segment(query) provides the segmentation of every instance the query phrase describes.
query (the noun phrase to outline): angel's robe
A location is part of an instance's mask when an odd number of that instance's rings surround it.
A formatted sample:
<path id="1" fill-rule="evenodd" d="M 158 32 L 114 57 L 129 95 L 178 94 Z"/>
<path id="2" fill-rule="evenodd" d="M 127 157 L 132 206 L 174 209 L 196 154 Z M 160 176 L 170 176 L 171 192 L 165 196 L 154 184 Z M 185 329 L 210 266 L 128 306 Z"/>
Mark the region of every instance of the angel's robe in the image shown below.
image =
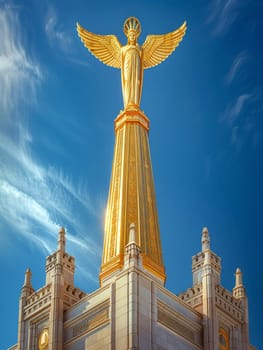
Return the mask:
<path id="1" fill-rule="evenodd" d="M 124 106 L 125 110 L 129 106 L 137 105 L 138 107 L 140 104 L 141 95 L 142 87 L 143 76 L 142 59 L 142 50 L 138 44 L 134 45 L 128 44 L 121 48 L 121 57 L 122 55 L 121 64 L 122 87 Z"/>

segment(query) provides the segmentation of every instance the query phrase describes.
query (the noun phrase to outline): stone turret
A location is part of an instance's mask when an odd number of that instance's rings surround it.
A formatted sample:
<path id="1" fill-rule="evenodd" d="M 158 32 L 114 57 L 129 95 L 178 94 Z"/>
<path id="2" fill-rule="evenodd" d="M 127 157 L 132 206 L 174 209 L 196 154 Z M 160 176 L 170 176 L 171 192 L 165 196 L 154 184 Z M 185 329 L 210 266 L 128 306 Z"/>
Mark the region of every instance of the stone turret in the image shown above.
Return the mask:
<path id="1" fill-rule="evenodd" d="M 243 311 L 243 322 L 242 326 L 241 335 L 242 350 L 249 350 L 248 343 L 249 345 L 249 328 L 248 323 L 249 325 L 248 314 L 248 302 L 244 285 L 243 284 L 243 275 L 240 269 L 241 268 L 237 268 L 235 274 L 235 286 L 233 289 L 233 296 L 240 301 Z"/>
<path id="2" fill-rule="evenodd" d="M 32 274 L 29 268 L 26 270 L 19 303 L 18 341 L 15 347 L 11 348 L 13 350 L 25 350 L 38 348 L 37 344 L 40 344 L 40 348 L 52 350 L 63 350 L 63 333 L 64 311 L 76 302 L 83 298 L 86 294 L 74 286 L 74 281 L 75 259 L 65 251 L 66 241 L 66 235 L 65 230 L 62 226 L 58 234 L 58 243 L 57 250 L 46 258 L 46 282 L 44 286 L 35 292 L 32 286 L 31 280 Z M 36 313 L 38 317 L 36 322 Z"/>
<path id="3" fill-rule="evenodd" d="M 232 293 L 221 285 L 221 258 L 212 251 L 210 245 L 210 237 L 208 229 L 204 226 L 201 237 L 202 251 L 192 257 L 193 286 L 179 295 L 182 300 L 193 307 L 202 314 L 203 320 L 203 348 L 207 350 L 230 349 L 241 350 L 249 350 L 253 348 L 249 344 L 249 338 L 248 303 L 241 270 L 237 267 L 235 275 L 235 284 Z"/>
<path id="4" fill-rule="evenodd" d="M 30 269 L 28 267 L 25 273 L 24 283 L 23 287 L 27 288 L 32 289 L 31 278 L 32 278 L 32 274 Z"/>
<path id="5" fill-rule="evenodd" d="M 208 227 L 204 227 L 202 231 L 202 250 L 203 252 L 210 249 L 210 241 L 209 232 L 207 228 Z"/>
<path id="6" fill-rule="evenodd" d="M 237 268 L 235 274 L 235 287 L 233 289 L 233 293 L 234 297 L 238 299 L 246 297 L 245 289 L 243 285 L 243 278 L 242 273 L 240 269 L 241 268 Z"/>
<path id="7" fill-rule="evenodd" d="M 204 227 L 202 230 L 201 240 L 202 250 L 201 252 L 192 257 L 193 286 L 199 284 L 202 282 L 202 277 L 204 269 L 204 265 L 210 264 L 214 278 L 216 284 L 220 284 L 221 276 L 221 258 L 214 253 L 210 248 L 210 235 L 207 227 Z"/>
<path id="8" fill-rule="evenodd" d="M 56 264 L 62 264 L 63 268 L 63 275 L 66 283 L 71 284 L 69 285 L 74 285 L 75 258 L 67 253 L 65 250 L 66 242 L 66 237 L 65 230 L 62 226 L 58 234 L 58 250 L 46 258 L 46 284 L 49 284 L 51 282 L 54 271 Z"/>
<path id="9" fill-rule="evenodd" d="M 18 332 L 18 337 L 17 350 L 23 350 L 25 347 L 26 329 L 25 324 L 24 309 L 26 305 L 27 298 L 35 291 L 32 287 L 31 280 L 32 275 L 31 271 L 28 267 L 25 272 L 24 283 L 21 292 L 19 303 L 19 311 Z"/>
<path id="10" fill-rule="evenodd" d="M 60 251 L 62 253 L 66 252 L 65 251 L 66 240 L 65 239 L 65 231 L 64 227 L 61 227 L 60 232 L 59 230 L 58 246 L 58 251 Z"/>

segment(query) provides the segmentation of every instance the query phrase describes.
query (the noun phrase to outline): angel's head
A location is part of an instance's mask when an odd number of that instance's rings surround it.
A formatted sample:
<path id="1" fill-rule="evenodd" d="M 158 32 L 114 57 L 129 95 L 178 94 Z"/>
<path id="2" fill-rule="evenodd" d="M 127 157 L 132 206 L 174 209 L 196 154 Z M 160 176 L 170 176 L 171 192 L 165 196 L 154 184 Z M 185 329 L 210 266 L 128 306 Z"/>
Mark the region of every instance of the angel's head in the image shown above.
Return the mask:
<path id="1" fill-rule="evenodd" d="M 128 39 L 128 43 L 131 44 L 136 44 L 138 38 L 141 32 L 141 27 L 140 23 L 138 19 L 134 17 L 129 17 L 124 23 L 123 30 Z"/>
<path id="2" fill-rule="evenodd" d="M 131 30 L 128 32 L 127 39 L 128 37 L 128 44 L 135 45 L 137 41 L 137 37 L 135 31 Z"/>

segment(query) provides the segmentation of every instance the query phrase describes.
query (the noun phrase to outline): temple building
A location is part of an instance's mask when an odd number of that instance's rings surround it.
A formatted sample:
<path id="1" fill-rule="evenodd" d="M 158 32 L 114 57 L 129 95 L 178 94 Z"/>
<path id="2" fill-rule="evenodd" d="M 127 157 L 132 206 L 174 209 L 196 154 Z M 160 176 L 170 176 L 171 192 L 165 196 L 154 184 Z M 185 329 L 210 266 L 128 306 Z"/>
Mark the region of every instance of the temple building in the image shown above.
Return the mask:
<path id="1" fill-rule="evenodd" d="M 136 106 L 124 109 L 115 120 L 115 145 L 105 224 L 104 243 L 99 277 L 101 287 L 89 294 L 77 288 L 74 282 L 75 260 L 66 250 L 66 233 L 63 227 L 59 232 L 57 250 L 46 258 L 46 277 L 45 284 L 40 290 L 34 290 L 31 281 L 31 271 L 27 268 L 19 302 L 18 342 L 8 350 L 160 350 L 252 350 L 249 339 L 248 303 L 241 270 L 236 269 L 233 291 L 226 290 L 221 283 L 221 258 L 211 250 L 209 230 L 204 227 L 201 233 L 200 251 L 192 259 L 193 283 L 185 292 L 176 295 L 165 288 L 166 273 L 163 259 L 151 160 L 148 138 L 149 126 L 149 118 Z"/>
<path id="2" fill-rule="evenodd" d="M 254 349 L 249 342 L 248 303 L 241 270 L 237 268 L 234 288 L 230 292 L 221 285 L 221 259 L 210 249 L 210 236 L 207 228 L 203 228 L 201 236 L 201 251 L 192 257 L 193 284 L 189 289 L 179 295 L 175 295 L 165 288 L 166 275 L 163 262 L 153 178 L 148 140 L 149 120 L 140 110 L 129 110 L 121 113 L 115 120 L 116 139 L 105 226 L 105 233 L 100 276 L 100 288 L 89 294 L 78 289 L 74 283 L 75 258 L 66 251 L 66 234 L 64 228 L 59 231 L 57 251 L 46 258 L 46 282 L 42 288 L 35 291 L 31 283 L 31 271 L 27 268 L 19 302 L 18 341 L 10 350 L 86 350 L 113 349 L 167 350 L 171 349 L 190 350 L 250 350 Z"/>

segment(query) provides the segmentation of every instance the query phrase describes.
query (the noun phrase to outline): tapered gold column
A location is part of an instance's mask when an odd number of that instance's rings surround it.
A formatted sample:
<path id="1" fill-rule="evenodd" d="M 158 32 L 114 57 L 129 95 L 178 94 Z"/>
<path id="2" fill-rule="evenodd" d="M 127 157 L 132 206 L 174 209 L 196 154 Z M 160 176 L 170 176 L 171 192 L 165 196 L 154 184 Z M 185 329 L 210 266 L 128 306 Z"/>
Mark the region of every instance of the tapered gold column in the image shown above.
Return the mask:
<path id="1" fill-rule="evenodd" d="M 100 277 L 100 281 L 122 267 L 126 243 L 128 243 L 129 227 L 131 223 L 135 224 L 137 235 L 137 244 L 140 246 L 143 264 L 144 268 L 155 275 L 159 279 L 164 282 L 165 278 L 165 273 L 162 256 L 158 219 L 154 186 L 148 139 L 149 121 L 147 117 L 139 110 L 126 110 L 119 115 L 115 121 L 115 127 L 116 137 L 111 181 L 106 212 L 104 244 Z"/>

